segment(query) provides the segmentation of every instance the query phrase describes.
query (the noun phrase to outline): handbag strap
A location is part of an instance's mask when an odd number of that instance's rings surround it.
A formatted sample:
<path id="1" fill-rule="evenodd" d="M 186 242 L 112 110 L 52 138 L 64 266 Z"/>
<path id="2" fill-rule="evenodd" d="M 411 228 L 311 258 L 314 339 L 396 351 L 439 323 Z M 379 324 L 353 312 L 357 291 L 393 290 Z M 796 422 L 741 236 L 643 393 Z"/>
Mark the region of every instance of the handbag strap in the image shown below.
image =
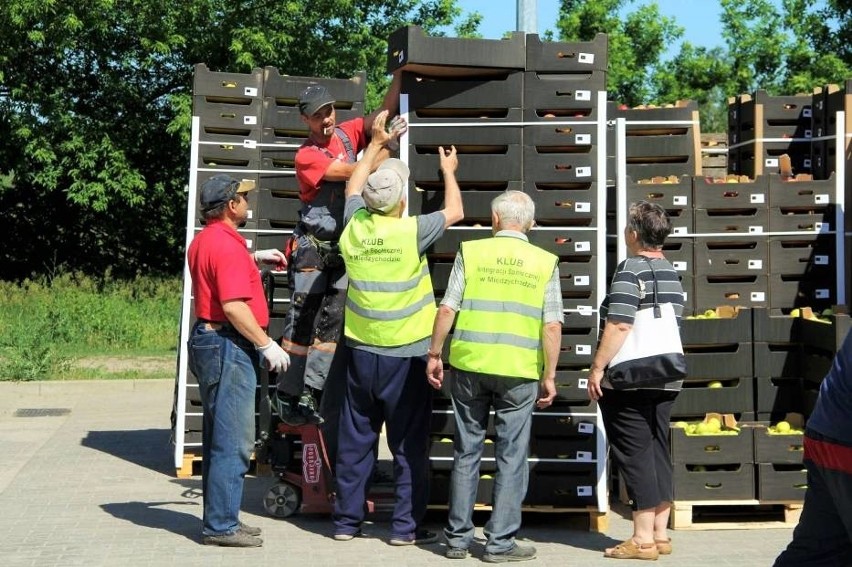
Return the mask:
<path id="1" fill-rule="evenodd" d="M 661 318 L 661 311 L 658 300 L 657 291 L 658 286 L 655 271 L 651 262 L 651 259 L 646 256 L 642 256 L 648 264 L 649 267 L 652 273 L 653 285 L 653 308 L 654 318 Z"/>

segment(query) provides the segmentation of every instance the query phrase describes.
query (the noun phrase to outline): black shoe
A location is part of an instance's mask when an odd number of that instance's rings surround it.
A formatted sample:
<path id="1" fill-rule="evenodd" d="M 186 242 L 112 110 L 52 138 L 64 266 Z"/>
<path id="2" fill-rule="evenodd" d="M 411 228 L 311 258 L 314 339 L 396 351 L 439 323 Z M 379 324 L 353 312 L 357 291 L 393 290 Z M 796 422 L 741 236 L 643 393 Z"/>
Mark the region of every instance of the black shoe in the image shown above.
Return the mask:
<path id="1" fill-rule="evenodd" d="M 259 547 L 263 545 L 263 540 L 257 537 L 252 536 L 239 530 L 232 534 L 224 534 L 220 535 L 204 536 L 203 541 L 203 545 L 214 545 L 224 547 L 241 547 L 245 548 L 252 547 Z"/>
<path id="2" fill-rule="evenodd" d="M 394 536 L 389 540 L 390 545 L 398 546 L 417 545 L 421 545 L 434 543 L 439 539 L 436 533 L 426 530 L 417 530 L 416 532 L 406 537 Z"/>
<path id="3" fill-rule="evenodd" d="M 513 548 L 505 552 L 499 553 L 485 553 L 482 558 L 484 562 L 496 563 L 522 561 L 531 560 L 536 558 L 536 549 L 532 546 L 527 546 L 515 545 Z"/>
<path id="4" fill-rule="evenodd" d="M 319 425 L 325 421 L 318 412 L 316 400 L 309 390 L 305 390 L 300 397 L 298 401 L 298 411 L 308 424 Z"/>
<path id="5" fill-rule="evenodd" d="M 292 426 L 306 425 L 307 421 L 299 407 L 299 397 L 291 396 L 277 390 L 273 402 L 276 410 L 281 421 L 286 424 Z"/>

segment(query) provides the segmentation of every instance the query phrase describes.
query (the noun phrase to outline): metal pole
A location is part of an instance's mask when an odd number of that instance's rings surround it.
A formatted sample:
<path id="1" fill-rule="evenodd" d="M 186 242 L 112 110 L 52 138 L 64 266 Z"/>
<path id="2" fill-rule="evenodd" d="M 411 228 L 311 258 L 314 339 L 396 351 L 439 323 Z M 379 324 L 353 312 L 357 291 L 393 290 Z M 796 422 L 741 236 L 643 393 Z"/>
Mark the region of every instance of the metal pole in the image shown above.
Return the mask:
<path id="1" fill-rule="evenodd" d="M 516 30 L 524 32 L 528 34 L 537 34 L 537 0 L 517 0 L 516 17 Z"/>

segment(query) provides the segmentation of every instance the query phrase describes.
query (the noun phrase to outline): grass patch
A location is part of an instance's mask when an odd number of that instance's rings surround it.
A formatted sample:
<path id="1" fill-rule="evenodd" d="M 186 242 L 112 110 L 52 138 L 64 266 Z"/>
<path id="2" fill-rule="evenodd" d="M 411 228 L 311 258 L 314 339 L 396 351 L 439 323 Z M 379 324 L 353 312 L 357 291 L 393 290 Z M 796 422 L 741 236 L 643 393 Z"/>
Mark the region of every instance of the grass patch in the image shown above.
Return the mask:
<path id="1" fill-rule="evenodd" d="M 108 276 L 98 279 L 76 274 L 67 274 L 48 280 L 26 280 L 20 283 L 0 282 L 0 380 L 35 380 L 122 377 L 173 377 L 179 329 L 181 282 L 179 278 L 166 279 L 143 277 L 130 281 L 113 280 Z M 153 354 L 171 359 L 171 369 L 166 371 L 159 366 L 129 364 L 100 367 L 78 364 L 81 360 L 92 357 L 95 352 L 107 357 L 133 360 L 139 357 Z"/>

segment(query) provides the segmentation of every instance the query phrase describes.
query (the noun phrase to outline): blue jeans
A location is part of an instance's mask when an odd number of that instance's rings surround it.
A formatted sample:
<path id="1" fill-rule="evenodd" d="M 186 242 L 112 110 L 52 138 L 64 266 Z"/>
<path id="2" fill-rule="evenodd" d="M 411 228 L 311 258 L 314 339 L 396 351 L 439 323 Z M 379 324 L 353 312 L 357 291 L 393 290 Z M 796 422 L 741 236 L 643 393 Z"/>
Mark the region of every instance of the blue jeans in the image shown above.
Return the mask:
<path id="1" fill-rule="evenodd" d="M 504 553 L 515 547 L 514 539 L 521 526 L 521 507 L 527 491 L 529 472 L 527 461 L 532 413 L 539 388 L 538 381 L 473 374 L 453 369 L 451 387 L 456 430 L 454 441 L 454 467 L 452 472 L 448 524 L 445 534 L 449 547 L 469 548 L 474 536 L 473 511 L 479 478 L 479 469 L 489 411 L 493 405 L 495 412 L 496 443 L 495 448 L 497 468 L 494 484 L 492 512 L 484 530 L 487 539 L 485 549 L 486 553 Z"/>
<path id="2" fill-rule="evenodd" d="M 251 452 L 255 437 L 255 399 L 257 383 L 258 356 L 252 344 L 228 326 L 218 331 L 204 329 L 203 324 L 195 323 L 188 341 L 188 366 L 198 381 L 203 410 L 202 444 L 203 535 L 233 534 L 238 530 L 239 516 L 245 475 L 249 468 Z"/>

